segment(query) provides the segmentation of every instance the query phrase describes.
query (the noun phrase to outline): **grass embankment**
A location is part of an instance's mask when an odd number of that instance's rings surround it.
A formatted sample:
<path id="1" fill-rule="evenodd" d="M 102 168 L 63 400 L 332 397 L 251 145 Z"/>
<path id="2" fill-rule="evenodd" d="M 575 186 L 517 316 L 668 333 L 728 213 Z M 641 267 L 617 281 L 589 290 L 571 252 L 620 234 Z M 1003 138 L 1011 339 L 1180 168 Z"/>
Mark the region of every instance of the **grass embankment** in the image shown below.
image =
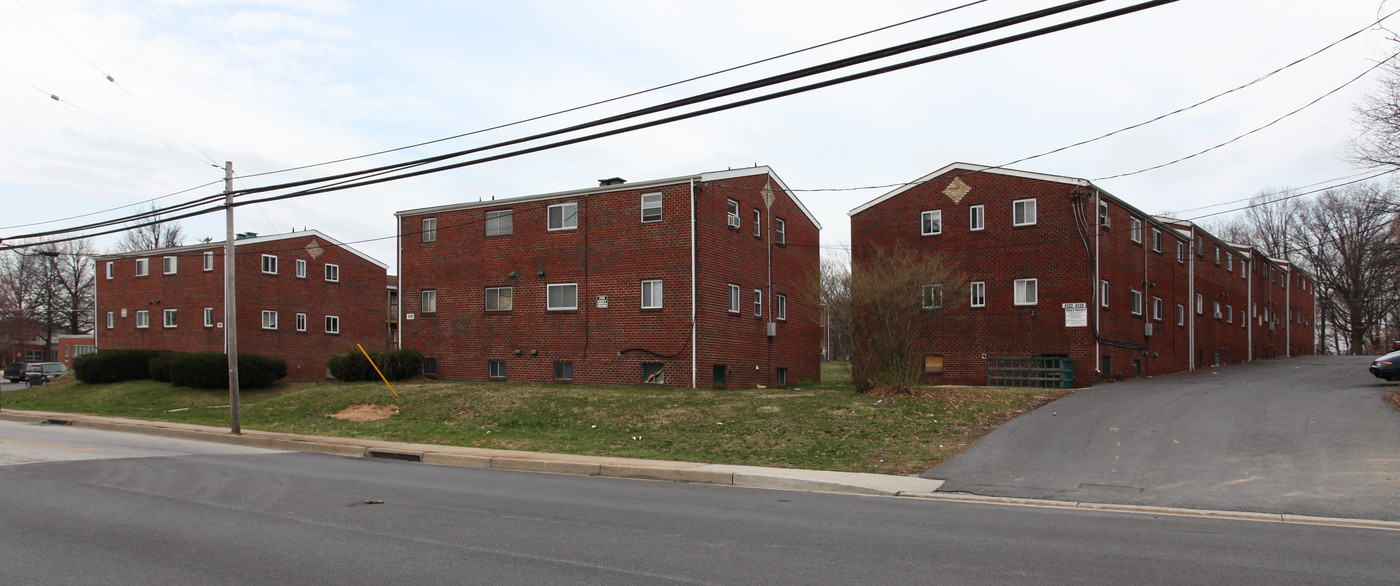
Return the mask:
<path id="1" fill-rule="evenodd" d="M 877 396 L 854 393 L 843 365 L 828 363 L 823 369 L 824 383 L 782 389 L 696 390 L 651 386 L 604 387 L 508 382 L 419 382 L 396 384 L 397 399 L 380 383 L 283 383 L 272 388 L 240 394 L 242 426 L 249 429 L 433 444 L 624 457 L 897 474 L 916 474 L 962 450 L 999 424 L 1069 392 L 1062 390 L 950 387 L 921 388 L 914 396 Z M 175 387 L 149 380 L 90 386 L 68 377 L 44 387 L 4 393 L 4 409 L 71 412 L 220 426 L 229 426 L 228 393 Z M 354 405 L 394 406 L 398 412 L 384 420 L 355 422 L 330 417 Z"/>

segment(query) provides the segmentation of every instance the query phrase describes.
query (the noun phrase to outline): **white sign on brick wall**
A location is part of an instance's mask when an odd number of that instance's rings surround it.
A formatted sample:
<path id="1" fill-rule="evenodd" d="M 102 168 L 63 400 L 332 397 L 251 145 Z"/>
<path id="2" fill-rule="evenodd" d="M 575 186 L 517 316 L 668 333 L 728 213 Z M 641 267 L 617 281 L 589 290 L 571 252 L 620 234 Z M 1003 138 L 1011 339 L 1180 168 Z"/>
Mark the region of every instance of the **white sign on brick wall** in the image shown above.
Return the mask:
<path id="1" fill-rule="evenodd" d="M 1065 327 L 1069 328 L 1074 327 L 1088 327 L 1088 315 L 1086 303 L 1063 303 L 1062 307 L 1065 313 Z"/>

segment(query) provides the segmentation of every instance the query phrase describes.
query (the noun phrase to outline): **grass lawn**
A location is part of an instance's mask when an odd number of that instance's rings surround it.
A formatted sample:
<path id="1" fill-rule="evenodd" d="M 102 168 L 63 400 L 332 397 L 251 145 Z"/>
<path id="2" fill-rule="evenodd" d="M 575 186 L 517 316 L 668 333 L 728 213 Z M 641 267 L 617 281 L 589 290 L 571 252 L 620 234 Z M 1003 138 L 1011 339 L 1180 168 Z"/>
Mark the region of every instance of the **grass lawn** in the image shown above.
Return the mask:
<path id="1" fill-rule="evenodd" d="M 853 392 L 844 363 L 826 363 L 822 382 L 779 389 L 697 390 L 652 386 L 599 387 L 540 383 L 419 381 L 395 384 L 396 397 L 381 383 L 282 383 L 270 389 L 240 393 L 242 426 L 248 429 L 436 444 L 623 457 L 914 475 L 960 451 L 999 424 L 1071 391 L 977 387 L 927 387 L 912 396 L 871 396 Z M 229 426 L 228 392 L 191 389 L 146 380 L 91 386 L 68 377 L 44 387 L 3 393 L 3 409 L 70 412 L 221 426 Z M 385 420 L 355 422 L 330 417 L 354 405 L 392 406 L 397 412 Z"/>

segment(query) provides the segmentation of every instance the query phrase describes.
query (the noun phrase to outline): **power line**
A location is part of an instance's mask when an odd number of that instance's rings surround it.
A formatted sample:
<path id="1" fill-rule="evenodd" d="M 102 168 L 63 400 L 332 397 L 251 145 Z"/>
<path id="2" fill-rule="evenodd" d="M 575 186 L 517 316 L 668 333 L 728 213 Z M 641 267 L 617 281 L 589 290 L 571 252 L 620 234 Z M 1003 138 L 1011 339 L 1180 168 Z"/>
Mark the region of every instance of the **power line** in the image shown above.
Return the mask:
<path id="1" fill-rule="evenodd" d="M 51 220 L 8 226 L 0 226 L 0 229 L 8 229 L 42 225 L 97 215 L 125 208 L 153 202 L 217 184 L 222 182 L 222 180 L 216 180 L 204 184 L 186 189 L 161 196 L 140 201 L 134 203 L 83 214 Z"/>

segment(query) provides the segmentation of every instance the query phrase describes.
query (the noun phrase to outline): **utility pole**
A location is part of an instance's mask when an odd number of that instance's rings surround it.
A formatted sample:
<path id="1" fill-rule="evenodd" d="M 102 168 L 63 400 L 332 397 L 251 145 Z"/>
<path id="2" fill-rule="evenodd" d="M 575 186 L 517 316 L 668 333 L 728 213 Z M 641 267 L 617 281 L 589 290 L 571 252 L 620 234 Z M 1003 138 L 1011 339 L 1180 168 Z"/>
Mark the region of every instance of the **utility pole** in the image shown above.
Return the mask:
<path id="1" fill-rule="evenodd" d="M 225 306 L 224 316 L 225 340 L 229 378 L 229 389 L 231 412 L 231 433 L 241 434 L 237 348 L 235 267 L 234 214 L 232 188 L 233 170 L 232 163 L 226 160 L 225 170 L 226 241 L 225 246 L 224 278 Z"/>

